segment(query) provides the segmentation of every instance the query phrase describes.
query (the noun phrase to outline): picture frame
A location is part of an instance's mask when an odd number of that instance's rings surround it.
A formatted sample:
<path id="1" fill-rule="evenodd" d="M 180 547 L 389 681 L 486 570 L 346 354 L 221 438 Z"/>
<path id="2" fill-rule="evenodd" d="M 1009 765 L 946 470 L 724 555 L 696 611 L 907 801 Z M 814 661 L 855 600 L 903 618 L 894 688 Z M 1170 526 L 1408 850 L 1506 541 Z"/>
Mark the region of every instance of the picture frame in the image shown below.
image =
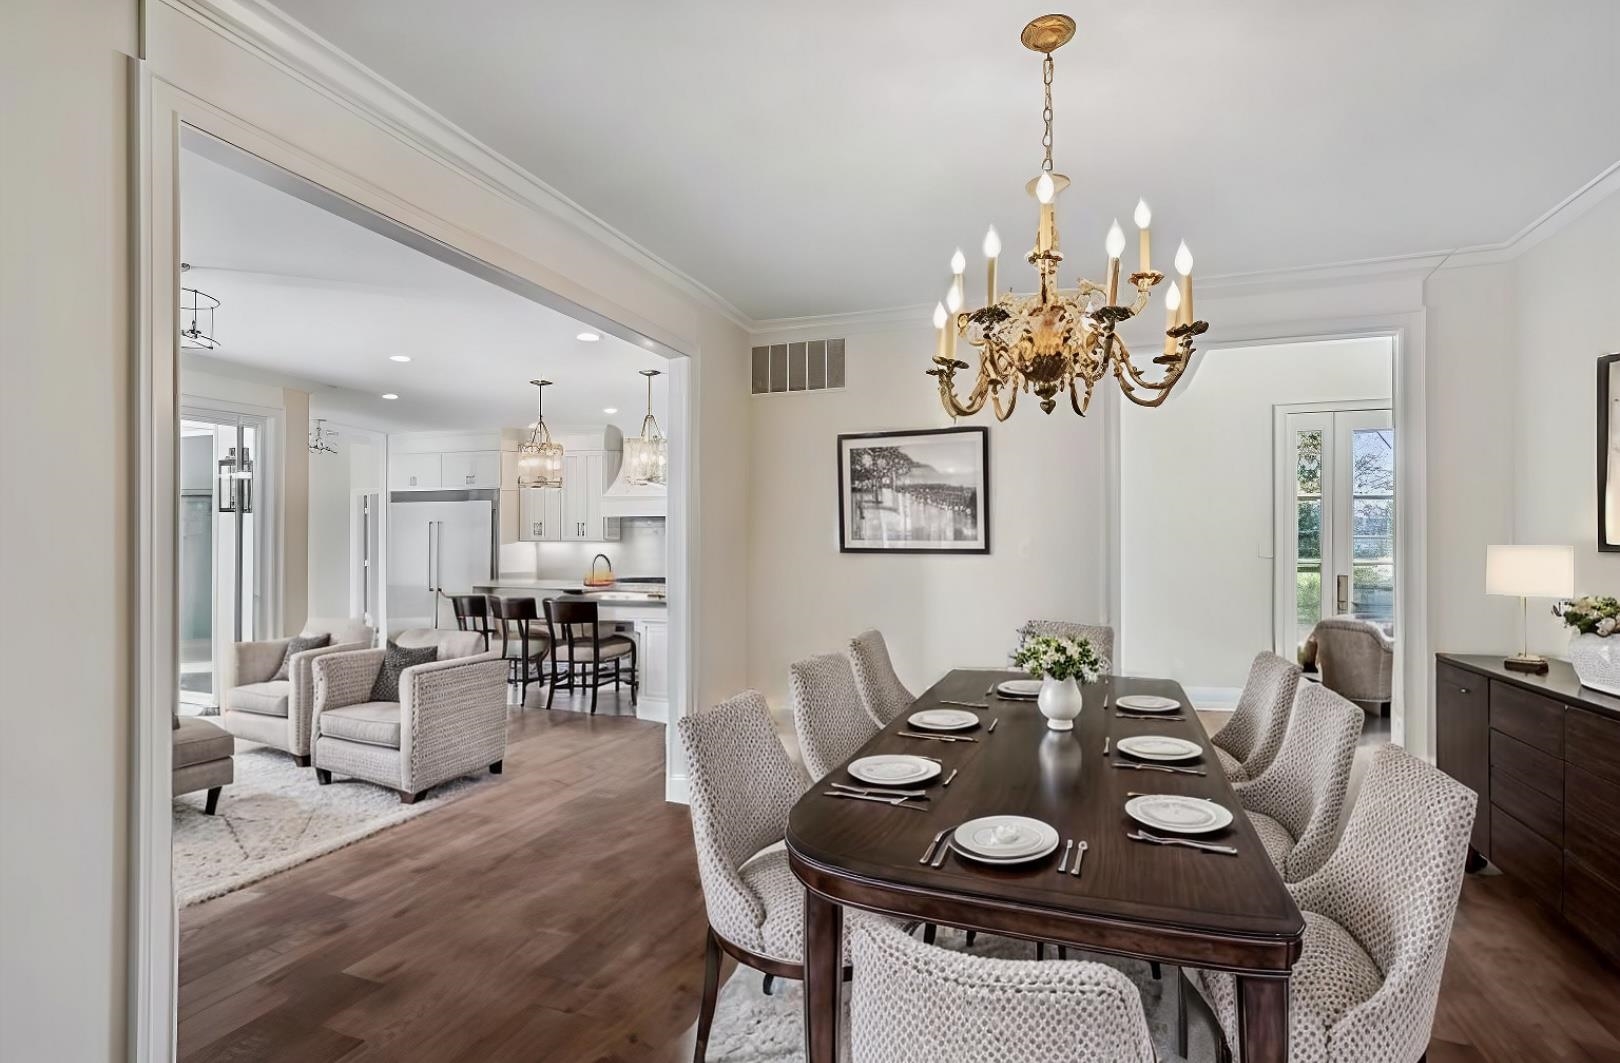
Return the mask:
<path id="1" fill-rule="evenodd" d="M 980 426 L 841 434 L 837 437 L 839 548 L 844 553 L 948 554 L 988 554 L 990 550 L 990 473 L 988 428 Z"/>
<path id="2" fill-rule="evenodd" d="M 1597 367 L 1597 547 L 1600 552 L 1620 552 L 1620 353 L 1612 353 L 1599 357 Z"/>

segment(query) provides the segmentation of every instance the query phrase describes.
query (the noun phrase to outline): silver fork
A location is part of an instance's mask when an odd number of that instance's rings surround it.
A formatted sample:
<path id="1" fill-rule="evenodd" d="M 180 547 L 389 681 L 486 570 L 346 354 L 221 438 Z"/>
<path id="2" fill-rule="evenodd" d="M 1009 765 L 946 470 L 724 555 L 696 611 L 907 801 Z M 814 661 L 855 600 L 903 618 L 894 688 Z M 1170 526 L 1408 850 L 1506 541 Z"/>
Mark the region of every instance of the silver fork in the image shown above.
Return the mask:
<path id="1" fill-rule="evenodd" d="M 1140 829 L 1126 835 L 1128 839 L 1166 846 L 1179 846 L 1207 852 L 1228 855 L 1238 855 L 1238 851 L 1235 847 L 1186 839 L 1161 837 Z"/>
<path id="2" fill-rule="evenodd" d="M 910 799 L 904 796 L 893 798 L 889 797 L 854 793 L 838 790 L 829 790 L 823 792 L 825 796 L 840 798 L 877 802 L 918 811 L 928 811 L 924 806 L 904 803 Z"/>
<path id="3" fill-rule="evenodd" d="M 923 857 L 918 862 L 925 865 L 929 863 L 934 853 L 936 846 L 939 846 L 944 840 L 952 828 L 947 827 L 937 832 L 925 850 Z"/>
<path id="4" fill-rule="evenodd" d="M 925 790 L 918 790 L 876 786 L 858 786 L 836 782 L 828 784 L 842 790 L 887 797 L 905 797 L 924 798 L 928 796 Z"/>
<path id="5" fill-rule="evenodd" d="M 950 836 L 957 827 L 953 826 L 946 829 L 946 837 L 929 866 L 933 869 L 941 868 L 952 847 Z"/>
<path id="6" fill-rule="evenodd" d="M 1057 873 L 1062 874 L 1066 872 L 1069 855 L 1075 844 L 1074 840 L 1071 839 L 1066 842 L 1063 853 L 1059 863 L 1056 868 Z"/>
<path id="7" fill-rule="evenodd" d="M 1183 768 L 1157 764 L 1143 764 L 1112 761 L 1112 766 L 1123 769 L 1155 771 L 1178 774 L 1184 774 L 1202 776 L 1207 774 L 1203 769 Z"/>

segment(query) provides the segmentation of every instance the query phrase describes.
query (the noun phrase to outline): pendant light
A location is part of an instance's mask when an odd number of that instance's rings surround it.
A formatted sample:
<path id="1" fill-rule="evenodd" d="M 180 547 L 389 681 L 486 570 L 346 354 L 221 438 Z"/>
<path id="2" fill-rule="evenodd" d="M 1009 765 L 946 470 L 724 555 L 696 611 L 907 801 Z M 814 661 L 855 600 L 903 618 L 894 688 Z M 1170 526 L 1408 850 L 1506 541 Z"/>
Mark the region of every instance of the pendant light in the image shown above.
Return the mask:
<path id="1" fill-rule="evenodd" d="M 211 350 L 219 347 L 214 335 L 214 313 L 221 304 L 218 298 L 191 287 L 181 287 L 180 292 L 180 347 L 184 349 L 198 349 Z M 193 267 L 188 263 L 181 262 L 180 269 L 183 275 Z"/>
<path id="2" fill-rule="evenodd" d="M 518 449 L 518 487 L 523 488 L 561 488 L 563 484 L 564 446 L 553 441 L 543 418 L 543 388 L 552 384 L 550 380 L 536 379 L 529 382 L 540 390 L 539 412 L 528 441 Z"/>
<path id="3" fill-rule="evenodd" d="M 652 369 L 639 371 L 647 380 L 647 411 L 642 423 L 640 435 L 624 441 L 625 479 L 627 483 L 638 486 L 665 485 L 667 476 L 667 440 L 660 430 L 652 411 L 652 381 L 661 371 Z"/>

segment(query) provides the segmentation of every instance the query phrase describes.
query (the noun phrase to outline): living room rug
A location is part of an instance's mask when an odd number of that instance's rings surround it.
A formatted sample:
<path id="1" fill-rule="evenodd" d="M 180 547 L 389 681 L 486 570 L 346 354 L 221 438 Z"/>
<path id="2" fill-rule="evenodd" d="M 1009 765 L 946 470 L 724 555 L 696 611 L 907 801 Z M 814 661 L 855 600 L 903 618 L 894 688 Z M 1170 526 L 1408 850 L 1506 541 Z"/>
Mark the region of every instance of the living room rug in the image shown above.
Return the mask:
<path id="1" fill-rule="evenodd" d="M 215 816 L 204 814 L 205 792 L 180 795 L 173 800 L 173 882 L 178 906 L 185 907 L 231 892 L 439 808 L 479 788 L 499 783 L 501 777 L 481 772 L 438 786 L 413 805 L 402 805 L 396 792 L 363 781 L 336 777 L 328 786 L 317 785 L 313 768 L 299 768 L 285 752 L 238 740 L 235 755 L 235 781 L 222 790 Z"/>
<path id="2" fill-rule="evenodd" d="M 777 980 L 769 997 L 763 993 L 760 973 L 740 967 L 720 990 L 707 1053 L 708 1063 L 803 1063 L 802 983 Z M 1212 1063 L 1217 1057 L 1209 1019 L 1196 1004 L 1189 1007 L 1189 1053 L 1185 1058 L 1176 1052 L 1177 969 L 1164 966 L 1162 979 L 1153 980 L 1148 963 L 1138 961 L 1070 952 L 1070 957 L 1105 963 L 1125 973 L 1141 992 L 1145 1012 L 1160 1063 Z M 963 933 L 941 927 L 937 941 L 940 946 L 977 955 L 1009 959 L 1034 959 L 1033 944 L 991 935 L 978 935 L 973 947 L 967 950 Z M 847 1060 L 847 1000 L 845 1018 L 840 1028 L 845 1038 L 839 1057 Z M 688 1040 L 695 1036 L 695 1023 Z"/>

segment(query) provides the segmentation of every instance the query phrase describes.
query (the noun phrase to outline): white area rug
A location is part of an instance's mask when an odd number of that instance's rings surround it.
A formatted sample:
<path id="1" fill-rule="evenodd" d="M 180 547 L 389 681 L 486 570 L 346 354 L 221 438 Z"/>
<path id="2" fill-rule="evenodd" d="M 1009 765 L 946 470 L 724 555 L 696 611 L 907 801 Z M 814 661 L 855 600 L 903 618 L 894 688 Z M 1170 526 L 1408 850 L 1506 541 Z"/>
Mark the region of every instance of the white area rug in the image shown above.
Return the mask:
<path id="1" fill-rule="evenodd" d="M 235 781 L 222 790 L 215 817 L 203 813 L 206 794 L 200 791 L 173 798 L 173 876 L 177 903 L 182 908 L 230 892 L 441 807 L 475 789 L 500 781 L 500 776 L 470 775 L 435 788 L 413 805 L 401 805 L 397 793 L 368 783 L 336 776 L 330 785 L 318 786 L 313 768 L 298 768 L 287 753 L 238 740 L 235 758 Z"/>
<path id="2" fill-rule="evenodd" d="M 803 1060 L 802 983 L 777 980 L 769 997 L 762 992 L 762 974 L 740 967 L 720 990 L 707 1053 L 707 1063 L 799 1063 Z M 1146 962 L 1090 955 L 1082 956 L 1070 951 L 1070 959 L 1082 958 L 1105 963 L 1122 971 L 1138 986 L 1160 1063 L 1212 1063 L 1217 1055 L 1208 1019 L 1197 1004 L 1189 1004 L 1189 1056 L 1183 1057 L 1176 1052 L 1177 969 L 1165 966 L 1162 979 L 1154 980 Z M 979 955 L 1011 959 L 1034 959 L 1033 944 L 980 934 L 971 950 L 966 950 L 964 933 L 941 928 L 937 941 L 940 946 Z M 846 1039 L 840 1056 L 847 1060 L 847 1006 L 842 1030 Z"/>

